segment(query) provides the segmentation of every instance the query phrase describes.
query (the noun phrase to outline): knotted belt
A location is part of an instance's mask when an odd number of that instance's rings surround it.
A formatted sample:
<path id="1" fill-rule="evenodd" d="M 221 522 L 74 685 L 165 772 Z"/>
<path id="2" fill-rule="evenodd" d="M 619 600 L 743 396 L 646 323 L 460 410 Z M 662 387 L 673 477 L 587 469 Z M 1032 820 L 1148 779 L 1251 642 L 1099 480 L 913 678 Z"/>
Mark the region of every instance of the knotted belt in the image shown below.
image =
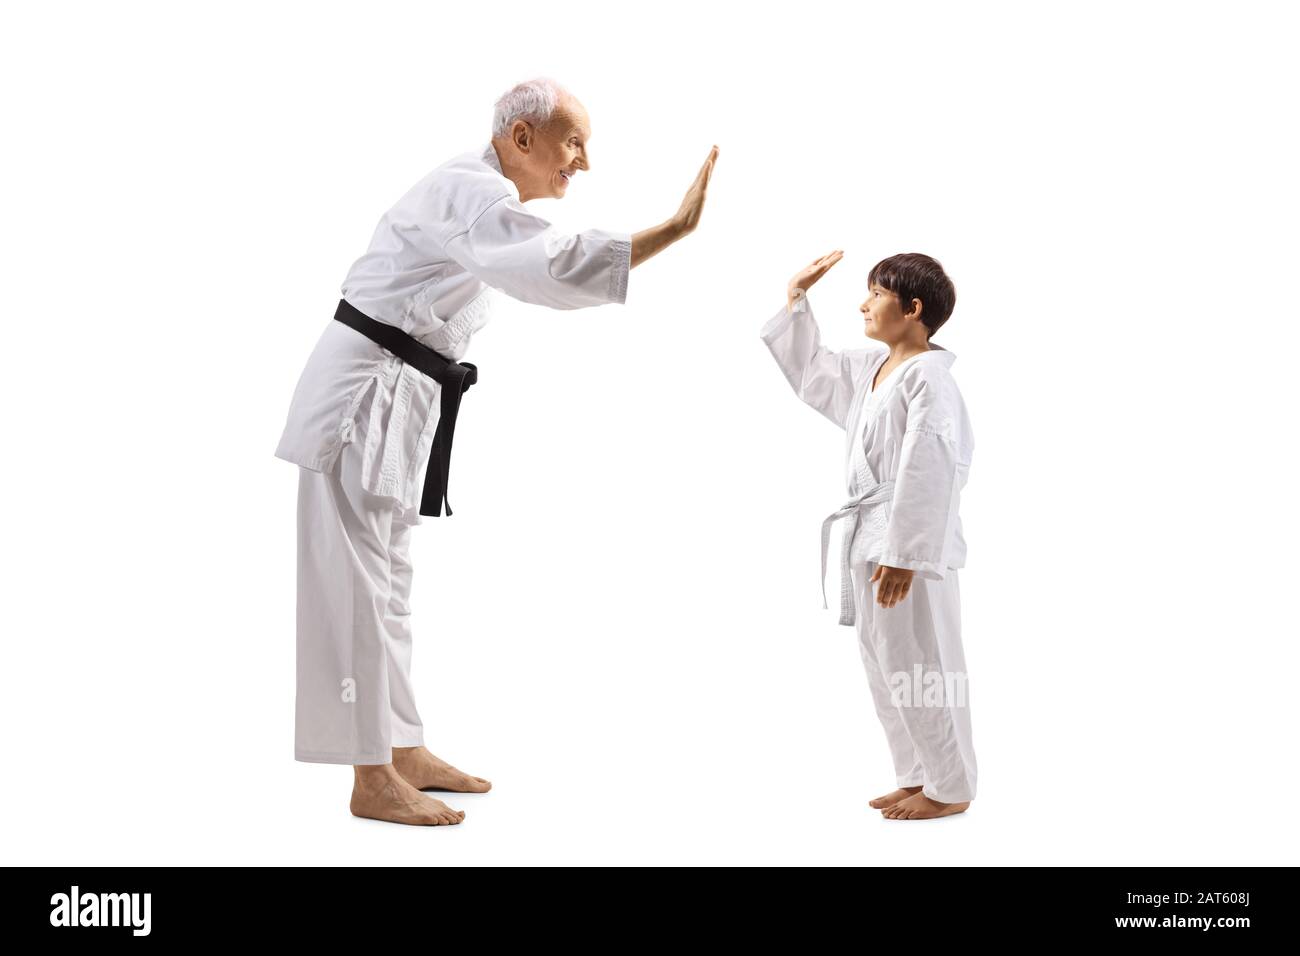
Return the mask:
<path id="1" fill-rule="evenodd" d="M 855 617 L 850 568 L 851 548 L 858 524 L 860 509 L 876 507 L 892 499 L 894 481 L 885 481 L 873 485 L 866 491 L 854 497 L 825 519 L 822 526 L 821 543 L 822 584 L 823 606 L 827 608 L 825 586 L 830 533 L 832 525 L 839 520 L 846 520 L 842 535 L 840 570 L 840 617 L 838 623 L 842 625 L 854 625 Z"/>
<path id="2" fill-rule="evenodd" d="M 333 318 L 353 328 L 441 385 L 440 417 L 432 442 L 419 514 L 429 516 L 440 516 L 445 502 L 447 515 L 451 517 L 452 511 L 446 497 L 450 461 L 455 425 L 462 394 L 477 381 L 477 367 L 469 362 L 458 363 L 443 356 L 400 329 L 368 317 L 342 298 Z"/>

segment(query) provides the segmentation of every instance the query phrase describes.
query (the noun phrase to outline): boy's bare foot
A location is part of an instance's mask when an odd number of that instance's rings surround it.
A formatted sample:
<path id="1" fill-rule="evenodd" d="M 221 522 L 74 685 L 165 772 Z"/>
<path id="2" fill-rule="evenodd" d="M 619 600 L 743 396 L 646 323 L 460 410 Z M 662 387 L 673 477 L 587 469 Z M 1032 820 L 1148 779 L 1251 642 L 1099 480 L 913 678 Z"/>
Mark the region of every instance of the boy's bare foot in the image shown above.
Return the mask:
<path id="1" fill-rule="evenodd" d="M 459 824 L 465 817 L 464 812 L 454 810 L 441 801 L 425 795 L 405 781 L 396 771 L 392 764 L 359 766 L 354 766 L 354 788 L 350 803 L 350 810 L 355 816 L 404 824 L 430 826 Z"/>
<path id="2" fill-rule="evenodd" d="M 969 807 L 970 802 L 944 803 L 933 800 L 918 792 L 881 811 L 882 815 L 889 819 L 903 819 L 907 820 L 936 818 L 963 812 Z"/>
<path id="3" fill-rule="evenodd" d="M 491 783 L 486 779 L 466 774 L 430 753 L 424 746 L 405 748 L 392 747 L 393 767 L 408 784 L 418 790 L 435 789 L 459 792 L 483 793 L 491 789 Z"/>
<path id="4" fill-rule="evenodd" d="M 869 801 L 869 806 L 876 809 L 884 809 L 894 805 L 909 796 L 922 791 L 922 786 L 900 788 L 883 796 L 873 799 Z"/>

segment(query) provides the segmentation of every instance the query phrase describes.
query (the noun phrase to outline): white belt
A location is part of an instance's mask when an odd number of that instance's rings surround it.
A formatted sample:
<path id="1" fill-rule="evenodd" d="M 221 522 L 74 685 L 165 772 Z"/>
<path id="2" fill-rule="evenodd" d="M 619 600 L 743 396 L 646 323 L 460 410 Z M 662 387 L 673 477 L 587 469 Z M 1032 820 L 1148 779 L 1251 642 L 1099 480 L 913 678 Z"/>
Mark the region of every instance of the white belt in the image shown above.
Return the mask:
<path id="1" fill-rule="evenodd" d="M 826 602 L 825 582 L 831 525 L 840 520 L 847 519 L 842 534 L 840 572 L 840 617 L 838 623 L 844 625 L 853 625 L 855 621 L 854 605 L 850 572 L 850 561 L 852 544 L 857 529 L 860 509 L 875 507 L 892 499 L 894 484 L 892 480 L 878 483 L 849 501 L 825 519 L 822 526 L 821 547 L 823 608 L 829 607 Z"/>

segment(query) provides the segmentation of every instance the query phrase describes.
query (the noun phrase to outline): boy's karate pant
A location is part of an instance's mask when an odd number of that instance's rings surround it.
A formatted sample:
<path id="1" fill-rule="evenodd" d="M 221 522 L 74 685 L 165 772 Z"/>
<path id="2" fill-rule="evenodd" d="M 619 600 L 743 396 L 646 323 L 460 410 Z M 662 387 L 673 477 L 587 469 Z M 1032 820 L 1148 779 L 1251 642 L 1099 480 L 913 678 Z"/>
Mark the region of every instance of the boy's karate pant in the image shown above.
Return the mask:
<path id="1" fill-rule="evenodd" d="M 412 530 L 418 522 L 416 509 L 404 510 L 392 499 L 373 495 L 361 487 L 361 463 L 368 420 L 364 409 L 358 416 L 353 440 L 344 445 L 332 474 L 299 468 L 298 514 L 298 565 L 295 757 L 301 761 L 360 765 L 385 764 L 392 761 L 391 747 L 423 746 L 423 727 L 417 711 L 411 679 L 412 632 L 409 600 L 412 581 L 410 543 Z"/>
<path id="2" fill-rule="evenodd" d="M 957 571 L 949 568 L 942 582 L 915 575 L 907 597 L 890 609 L 875 603 L 875 591 L 880 582 L 869 583 L 877 564 L 869 562 L 852 567 L 857 634 L 876 712 L 883 726 L 896 771 L 898 787 L 922 786 L 925 796 L 946 804 L 973 800 L 976 794 L 977 766 L 973 747 L 965 664 L 960 635 L 960 607 Z"/>

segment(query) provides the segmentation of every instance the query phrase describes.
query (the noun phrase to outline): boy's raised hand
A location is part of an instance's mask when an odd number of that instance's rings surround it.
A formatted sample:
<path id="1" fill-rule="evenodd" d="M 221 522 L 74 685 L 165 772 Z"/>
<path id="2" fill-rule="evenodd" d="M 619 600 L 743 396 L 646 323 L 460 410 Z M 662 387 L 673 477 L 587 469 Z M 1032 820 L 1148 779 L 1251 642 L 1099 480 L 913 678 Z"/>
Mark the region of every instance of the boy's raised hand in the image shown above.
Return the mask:
<path id="1" fill-rule="evenodd" d="M 801 270 L 790 280 L 787 291 L 787 298 L 788 306 L 792 308 L 795 300 L 806 293 L 827 271 L 843 257 L 843 250 L 836 250 L 815 260 Z"/>
<path id="2" fill-rule="evenodd" d="M 880 581 L 877 591 L 877 603 L 886 608 L 891 608 L 906 598 L 910 590 L 914 572 L 909 569 L 901 569 L 878 564 L 869 582 Z"/>

